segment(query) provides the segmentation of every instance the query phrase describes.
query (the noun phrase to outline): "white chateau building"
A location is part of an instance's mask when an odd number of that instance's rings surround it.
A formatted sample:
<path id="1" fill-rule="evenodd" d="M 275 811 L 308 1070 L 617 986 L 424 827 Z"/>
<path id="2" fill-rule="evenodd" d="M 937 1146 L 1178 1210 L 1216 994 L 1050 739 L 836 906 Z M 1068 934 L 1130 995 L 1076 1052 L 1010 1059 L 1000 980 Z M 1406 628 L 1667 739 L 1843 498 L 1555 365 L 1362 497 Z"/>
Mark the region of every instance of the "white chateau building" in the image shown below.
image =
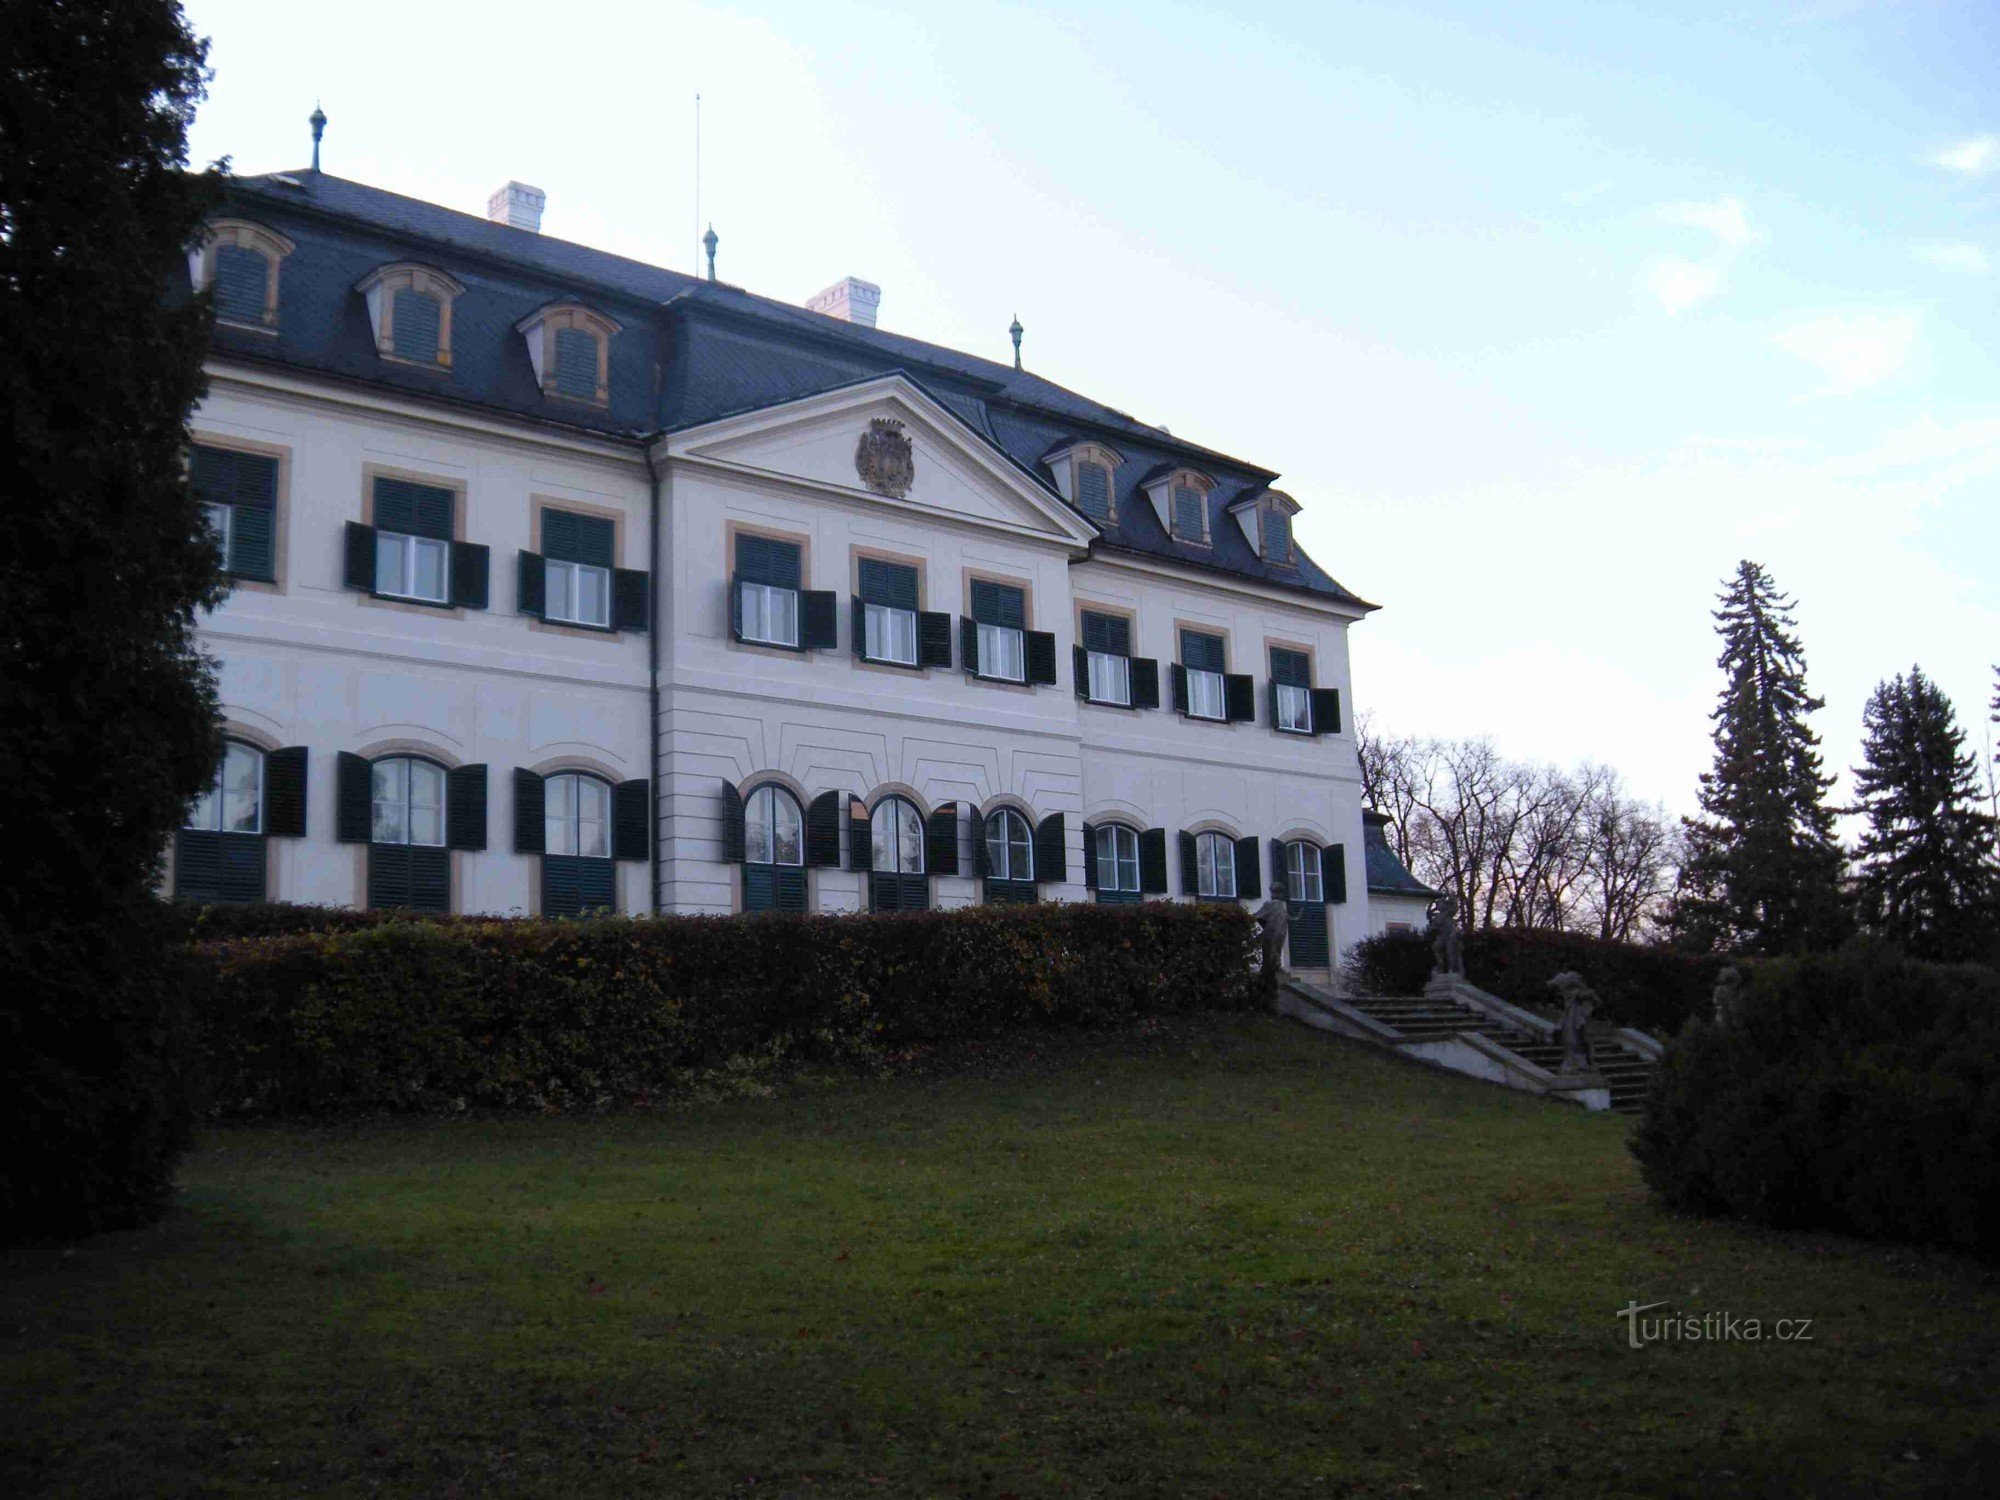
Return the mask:
<path id="1" fill-rule="evenodd" d="M 876 329 L 877 288 L 850 279 L 799 309 L 715 281 L 700 279 L 540 236 L 540 192 L 510 183 L 479 218 L 304 170 L 240 180 L 188 263 L 193 285 L 214 285 L 218 320 L 191 468 L 223 542 L 235 588 L 200 629 L 218 668 L 230 749 L 216 787 L 175 842 L 167 881 L 185 899 L 405 905 L 470 913 L 852 911 L 1008 900 L 1290 899 L 1295 968 L 1322 969 L 1369 931 L 1420 919 L 1425 896 L 1362 813 L 1346 632 L 1372 609 L 1299 550 L 1276 474 L 1194 445 L 1024 371 Z"/>

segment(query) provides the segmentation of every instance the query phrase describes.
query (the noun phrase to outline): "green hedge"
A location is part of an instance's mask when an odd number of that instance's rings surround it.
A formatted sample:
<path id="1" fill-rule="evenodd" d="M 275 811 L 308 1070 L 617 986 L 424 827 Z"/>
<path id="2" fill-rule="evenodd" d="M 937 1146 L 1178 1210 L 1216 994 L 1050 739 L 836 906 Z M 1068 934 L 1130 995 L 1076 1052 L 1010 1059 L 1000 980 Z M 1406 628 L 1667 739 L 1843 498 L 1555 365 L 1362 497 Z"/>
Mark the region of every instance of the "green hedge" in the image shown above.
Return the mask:
<path id="1" fill-rule="evenodd" d="M 1990 1226 L 2000 1194 L 2000 975 L 1989 969 L 1932 966 L 1908 960 L 1884 946 L 1854 946 L 1835 954 L 1776 960 L 1759 966 L 1748 983 L 1740 1017 L 1728 1025 L 1697 1021 L 1671 1045 L 1632 1149 L 1650 1186 L 1668 1206 L 1789 1228 L 1832 1228 L 1872 1237 L 1951 1248 L 1992 1261 L 2000 1257 Z"/>
<path id="2" fill-rule="evenodd" d="M 1677 1031 L 1692 1016 L 1705 1014 L 1724 958 L 1686 953 L 1663 946 L 1619 943 L 1571 933 L 1518 929 L 1468 932 L 1463 946 L 1468 980 L 1478 987 L 1522 1007 L 1547 1011 L 1551 1003 L 1548 980 L 1563 970 L 1576 971 L 1601 999 L 1596 1019 L 1608 1024 L 1631 1026 L 1664 1037 Z M 1433 966 L 1429 942 L 1419 933 L 1379 935 L 1354 946 L 1346 968 L 1348 980 L 1367 993 L 1393 995 L 1420 994 Z"/>
<path id="3" fill-rule="evenodd" d="M 277 902 L 203 905 L 185 901 L 161 902 L 167 924 L 186 942 L 209 943 L 241 938 L 268 937 L 309 933 L 358 931 L 392 923 L 424 922 L 440 926 L 470 922 L 507 922 L 521 919 L 509 918 L 447 916 L 401 909 L 379 910 Z"/>
<path id="4" fill-rule="evenodd" d="M 211 1100 L 223 1112 L 559 1107 L 655 1099 L 694 1072 L 749 1058 L 851 1063 L 893 1050 L 1024 1026 L 1081 1026 L 1145 1016 L 1250 1008 L 1266 998 L 1251 966 L 1253 919 L 1236 905 L 1149 903 L 1134 907 L 1059 904 L 884 916 L 387 922 L 369 928 L 228 941 L 195 948 L 208 973 L 196 996 Z"/>

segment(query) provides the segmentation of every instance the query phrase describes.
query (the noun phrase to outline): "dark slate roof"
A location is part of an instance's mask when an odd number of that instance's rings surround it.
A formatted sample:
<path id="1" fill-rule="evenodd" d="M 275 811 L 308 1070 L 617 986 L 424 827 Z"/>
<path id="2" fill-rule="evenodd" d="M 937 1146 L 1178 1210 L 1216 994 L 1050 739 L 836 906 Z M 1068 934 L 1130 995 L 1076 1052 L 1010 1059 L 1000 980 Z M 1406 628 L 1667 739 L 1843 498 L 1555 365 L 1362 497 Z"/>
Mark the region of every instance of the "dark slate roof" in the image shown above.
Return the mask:
<path id="1" fill-rule="evenodd" d="M 1415 878 L 1388 844 L 1386 829 L 1390 819 L 1385 815 L 1372 811 L 1364 811 L 1367 889 L 1371 892 L 1429 898 L 1438 893 Z"/>
<path id="2" fill-rule="evenodd" d="M 1095 547 L 1170 559 L 1369 607 L 1300 552 L 1294 568 L 1266 564 L 1225 511 L 1228 503 L 1271 485 L 1277 474 L 1188 442 L 1027 371 L 889 332 L 846 322 L 741 290 L 308 170 L 232 180 L 230 212 L 277 228 L 296 243 L 282 271 L 277 335 L 217 326 L 217 350 L 608 434 L 637 435 L 676 431 L 894 372 L 909 377 L 1053 494 L 1043 455 L 1066 443 L 1093 437 L 1115 447 L 1125 460 L 1113 477 L 1116 516 Z M 453 305 L 453 369 L 435 373 L 378 358 L 358 283 L 374 267 L 401 259 L 436 264 L 466 286 Z M 611 340 L 609 410 L 552 399 L 538 390 L 517 322 L 557 300 L 581 302 L 616 319 L 624 330 Z M 1212 548 L 1191 547 L 1169 536 L 1140 487 L 1148 474 L 1184 464 L 1217 480 L 1209 496 Z"/>

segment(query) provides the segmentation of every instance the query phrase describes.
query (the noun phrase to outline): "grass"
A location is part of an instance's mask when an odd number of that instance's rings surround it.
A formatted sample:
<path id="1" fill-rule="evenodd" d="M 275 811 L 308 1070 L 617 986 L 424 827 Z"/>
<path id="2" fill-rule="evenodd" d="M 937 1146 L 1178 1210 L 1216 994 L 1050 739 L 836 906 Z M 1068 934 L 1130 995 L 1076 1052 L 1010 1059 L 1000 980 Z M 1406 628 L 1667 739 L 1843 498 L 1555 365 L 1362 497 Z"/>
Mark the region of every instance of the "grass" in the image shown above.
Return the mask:
<path id="1" fill-rule="evenodd" d="M 1768 1235 L 1662 1215 L 1643 1194 L 1616 1118 L 1593 1117 L 1389 1061 L 1260 1017 L 1199 1023 L 1143 1041 L 1065 1043 L 978 1076 L 825 1084 L 653 1114 L 215 1131 L 185 1168 L 180 1206 L 155 1229 L 0 1256 L 0 1493 L 74 1496 L 287 1494 L 728 1495 L 1885 1494 L 2000 1493 L 2000 1285 L 1965 1263 L 1828 1238 Z M 1811 1342 L 1627 1344 L 1615 1311 L 1633 1298 L 1682 1312 L 1813 1319 Z"/>

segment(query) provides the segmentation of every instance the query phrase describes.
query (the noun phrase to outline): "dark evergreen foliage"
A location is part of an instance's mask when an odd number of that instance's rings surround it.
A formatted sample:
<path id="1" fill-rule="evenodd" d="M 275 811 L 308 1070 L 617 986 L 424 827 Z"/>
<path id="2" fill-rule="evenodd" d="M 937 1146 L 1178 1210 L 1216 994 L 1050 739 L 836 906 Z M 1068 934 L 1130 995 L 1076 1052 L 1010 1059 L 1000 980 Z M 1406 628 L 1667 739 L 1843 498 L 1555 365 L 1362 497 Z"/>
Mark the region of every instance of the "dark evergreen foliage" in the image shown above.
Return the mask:
<path id="1" fill-rule="evenodd" d="M 1916 957 L 1944 962 L 1990 960 L 2000 955 L 2000 863 L 1996 863 L 1995 818 L 1982 808 L 1977 764 L 1945 693 L 1914 665 L 1907 678 L 1900 675 L 1878 685 L 1864 710 L 1864 764 L 1855 770 L 1858 807 L 1869 823 L 1857 850 L 1857 883 L 1861 918 L 1868 928 Z"/>
<path id="2" fill-rule="evenodd" d="M 1700 779 L 1701 818 L 1684 820 L 1688 846 L 1671 918 L 1676 942 L 1696 950 L 1771 954 L 1831 947 L 1845 935 L 1851 923 L 1841 885 L 1845 860 L 1825 798 L 1834 779 L 1823 771 L 1818 738 L 1806 718 L 1824 705 L 1806 689 L 1804 653 L 1794 627 L 1793 606 L 1759 564 L 1744 560 L 1713 612 L 1724 645 L 1718 661 L 1727 678 L 1712 718 L 1716 750 L 1713 768 Z"/>
<path id="3" fill-rule="evenodd" d="M 181 1077 L 174 949 L 146 891 L 190 797 L 208 781 L 221 750 L 211 681 L 193 640 L 195 610 L 220 598 L 219 560 L 184 472 L 189 413 L 201 391 L 209 312 L 204 300 L 174 299 L 171 280 L 218 189 L 216 176 L 186 171 L 186 128 L 205 88 L 205 50 L 172 0 L 41 0 L 0 10 L 0 374 L 10 426 L 0 461 L 10 532 L 0 556 L 0 753 L 11 773 L 0 829 L 11 867 L 0 891 L 0 1136 L 0 1237 L 72 1234 L 141 1221 L 163 1207 L 190 1122 Z"/>

